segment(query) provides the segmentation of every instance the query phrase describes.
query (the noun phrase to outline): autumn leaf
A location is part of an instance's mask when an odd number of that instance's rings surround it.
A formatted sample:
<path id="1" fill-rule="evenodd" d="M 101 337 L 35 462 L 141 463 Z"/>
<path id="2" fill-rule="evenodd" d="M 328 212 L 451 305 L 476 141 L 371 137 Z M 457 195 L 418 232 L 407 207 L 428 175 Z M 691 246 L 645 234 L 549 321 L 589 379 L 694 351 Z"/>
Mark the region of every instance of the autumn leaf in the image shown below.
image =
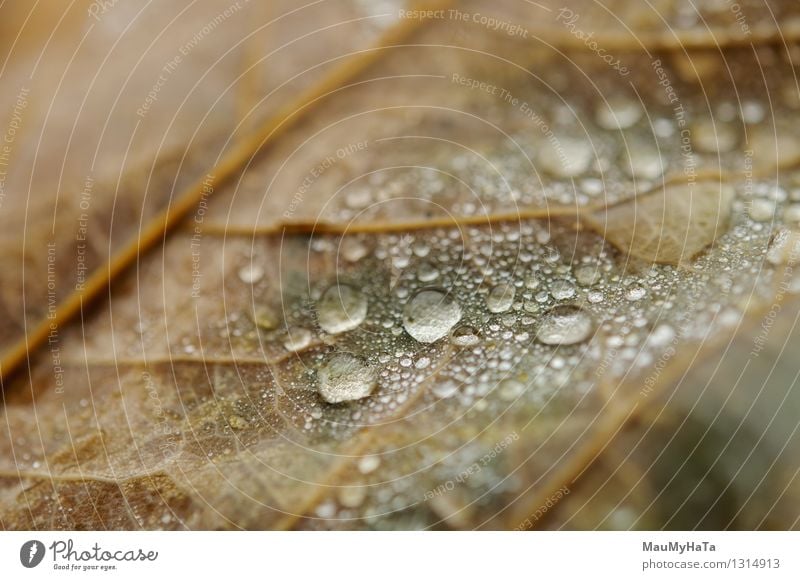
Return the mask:
<path id="1" fill-rule="evenodd" d="M 759 394 L 726 391 L 712 378 L 722 359 L 756 368 L 762 351 L 789 339 L 794 326 L 764 333 L 761 320 L 779 305 L 796 314 L 797 177 L 795 53 L 775 40 L 797 36 L 795 4 L 780 5 L 772 15 L 747 9 L 748 35 L 733 14 L 703 6 L 699 14 L 666 1 L 655 5 L 572 3 L 570 7 L 479 2 L 375 5 L 356 1 L 302 6 L 282 2 L 233 10 L 217 2 L 171 6 L 174 23 L 160 28 L 130 6 L 88 16 L 70 12 L 54 42 L 64 50 L 41 60 L 51 68 L 23 98 L 30 130 L 14 147 L 14 171 L 5 188 L 23 193 L 3 207 L 6 272 L 19 272 L 4 287 L 3 437 L 0 441 L 0 520 L 6 529 L 464 529 L 719 527 L 795 527 L 794 462 L 781 457 L 794 432 L 755 421 L 746 408 Z M 83 55 L 69 90 L 100 103 L 75 109 L 75 96 L 62 96 L 54 71 L 67 62 L 67 46 Z M 191 45 L 139 122 L 135 115 L 166 62 Z M 33 48 L 15 60 L 19 79 L 36 63 Z M 400 10 L 427 8 L 443 11 L 441 17 L 417 18 Z M 55 24 L 42 15 L 31 44 Z M 782 408 L 778 385 L 762 407 Z M 78 29 L 86 23 L 93 51 L 79 43 Z M 35 104 L 50 91 L 56 113 Z M 47 169 L 36 156 L 38 142 L 46 143 Z M 105 68 L 97 54 L 110 54 L 120 66 Z M 130 44 L 125 61 L 117 59 L 118 41 Z M 583 40 L 589 32 L 612 62 Z M 748 383 L 769 382 L 763 369 Z M 29 206 L 34 189 L 46 192 Z"/>

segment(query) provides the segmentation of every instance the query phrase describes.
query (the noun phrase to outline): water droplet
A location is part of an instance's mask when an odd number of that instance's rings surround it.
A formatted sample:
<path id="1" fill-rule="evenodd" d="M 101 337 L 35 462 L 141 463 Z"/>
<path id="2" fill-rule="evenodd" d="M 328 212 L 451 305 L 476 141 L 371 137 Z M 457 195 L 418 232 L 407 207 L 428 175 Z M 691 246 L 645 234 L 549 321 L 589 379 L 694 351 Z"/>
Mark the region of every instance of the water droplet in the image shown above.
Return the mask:
<path id="1" fill-rule="evenodd" d="M 637 301 L 641 299 L 646 295 L 646 291 L 642 286 L 635 285 L 628 288 L 625 292 L 625 298 L 630 301 Z"/>
<path id="2" fill-rule="evenodd" d="M 432 343 L 447 335 L 455 324 L 461 319 L 462 311 L 460 305 L 443 291 L 435 289 L 425 289 L 417 293 L 406 304 L 403 314 L 403 326 L 408 334 L 420 342 L 427 343 Z"/>
<path id="3" fill-rule="evenodd" d="M 313 335 L 309 330 L 302 328 L 297 328 L 289 331 L 283 342 L 284 347 L 289 351 L 296 352 L 306 348 L 311 342 Z"/>
<path id="4" fill-rule="evenodd" d="M 494 313 L 500 313 L 505 312 L 511 308 L 515 295 L 515 290 L 514 285 L 503 283 L 494 286 L 489 293 L 486 300 L 486 303 L 489 310 Z"/>
<path id="5" fill-rule="evenodd" d="M 255 284 L 263 278 L 265 272 L 263 268 L 254 264 L 249 264 L 239 269 L 238 274 L 239 277 L 242 282 L 250 284 Z"/>
<path id="6" fill-rule="evenodd" d="M 349 487 L 341 487 L 338 492 L 338 498 L 341 505 L 347 508 L 356 508 L 360 506 L 366 497 L 366 488 L 362 486 L 351 486 Z"/>
<path id="7" fill-rule="evenodd" d="M 432 392 L 437 398 L 442 399 L 449 398 L 455 395 L 459 390 L 459 385 L 454 381 L 448 380 L 436 383 L 431 389 Z"/>
<path id="8" fill-rule="evenodd" d="M 351 330 L 359 326 L 366 317 L 368 304 L 365 295 L 358 290 L 346 284 L 338 284 L 328 288 L 323 295 L 317 305 L 318 322 L 321 328 L 331 334 L 337 334 Z"/>
<path id="9" fill-rule="evenodd" d="M 592 291 L 587 294 L 587 299 L 590 303 L 594 303 L 594 304 L 602 302 L 604 299 L 604 294 L 600 291 Z"/>
<path id="10" fill-rule="evenodd" d="M 673 328 L 666 324 L 660 324 L 652 331 L 648 338 L 648 344 L 654 347 L 665 347 L 674 339 L 675 335 Z"/>
<path id="11" fill-rule="evenodd" d="M 591 265 L 584 265 L 576 268 L 574 272 L 577 283 L 583 286 L 593 286 L 600 280 L 601 274 L 597 266 Z"/>
<path id="12" fill-rule="evenodd" d="M 767 261 L 776 266 L 784 264 L 789 264 L 794 265 L 800 258 L 800 233 L 781 227 L 773 237 L 769 246 L 766 257 Z"/>
<path id="13" fill-rule="evenodd" d="M 748 213 L 751 219 L 755 221 L 762 222 L 771 221 L 773 218 L 777 207 L 773 201 L 765 199 L 754 199 L 749 208 Z"/>
<path id="14" fill-rule="evenodd" d="M 380 465 L 381 459 L 377 456 L 365 456 L 360 458 L 357 464 L 357 466 L 360 472 L 365 475 L 374 472 Z"/>
<path id="15" fill-rule="evenodd" d="M 500 398 L 505 401 L 514 401 L 525 391 L 525 384 L 515 379 L 505 379 L 499 383 L 498 390 Z"/>
<path id="16" fill-rule="evenodd" d="M 758 124 L 765 118 L 765 109 L 763 105 L 756 101 L 745 101 L 742 105 L 742 119 L 745 123 L 752 124 Z"/>
<path id="17" fill-rule="evenodd" d="M 596 121 L 599 126 L 605 129 L 612 130 L 626 129 L 637 123 L 642 116 L 643 111 L 639 103 L 630 99 L 622 98 L 612 98 L 605 102 L 601 103 L 596 112 Z"/>
<path id="18" fill-rule="evenodd" d="M 369 251 L 367 247 L 356 238 L 349 237 L 345 237 L 342 242 L 340 248 L 341 254 L 344 259 L 349 262 L 357 262 L 367 255 Z"/>
<path id="19" fill-rule="evenodd" d="M 452 344 L 459 346 L 472 346 L 478 344 L 479 340 L 478 332 L 474 327 L 467 325 L 456 327 L 451 334 L 450 340 Z"/>
<path id="20" fill-rule="evenodd" d="M 593 323 L 591 317 L 578 306 L 562 305 L 555 307 L 546 313 L 540 324 L 536 337 L 540 342 L 550 345 L 570 345 L 579 343 L 588 339 L 593 331 Z"/>
<path id="21" fill-rule="evenodd" d="M 652 180 L 659 178 L 664 173 L 665 165 L 658 150 L 650 147 L 645 146 L 643 147 L 634 147 L 628 151 L 628 163 L 623 162 L 624 169 L 632 176 L 639 179 Z"/>
<path id="22" fill-rule="evenodd" d="M 538 156 L 538 162 L 545 171 L 557 177 L 569 178 L 578 176 L 586 172 L 591 164 L 594 154 L 591 144 L 586 140 L 571 138 L 561 138 L 554 144 L 549 143 L 542 148 Z"/>
<path id="23" fill-rule="evenodd" d="M 437 268 L 427 261 L 424 261 L 419 264 L 417 271 L 417 279 L 422 282 L 431 282 L 437 279 L 440 275 L 440 274 Z"/>
<path id="24" fill-rule="evenodd" d="M 566 280 L 554 280 L 550 286 L 550 292 L 554 299 L 560 300 L 569 299 L 575 295 L 575 289 L 572 283 Z"/>
<path id="25" fill-rule="evenodd" d="M 719 153 L 731 151 L 735 148 L 738 142 L 738 136 L 737 132 L 733 126 L 722 122 L 703 121 L 696 124 L 692 130 L 692 142 L 697 150 L 704 153 Z"/>
<path id="26" fill-rule="evenodd" d="M 357 400 L 368 396 L 376 386 L 377 379 L 374 370 L 368 366 L 363 360 L 349 353 L 341 353 L 330 356 L 317 371 L 319 393 L 326 402 L 335 403 Z"/>

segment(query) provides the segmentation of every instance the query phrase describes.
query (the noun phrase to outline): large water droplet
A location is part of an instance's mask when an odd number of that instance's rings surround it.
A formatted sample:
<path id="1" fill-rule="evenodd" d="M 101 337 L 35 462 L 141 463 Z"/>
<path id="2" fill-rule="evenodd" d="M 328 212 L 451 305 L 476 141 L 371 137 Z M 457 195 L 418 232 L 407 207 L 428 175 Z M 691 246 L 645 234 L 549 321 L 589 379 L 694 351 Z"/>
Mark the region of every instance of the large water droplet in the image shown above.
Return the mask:
<path id="1" fill-rule="evenodd" d="M 511 308 L 515 295 L 515 290 L 514 285 L 503 283 L 497 285 L 492 288 L 486 300 L 486 303 L 489 310 L 494 313 L 500 313 L 505 312 Z"/>
<path id="2" fill-rule="evenodd" d="M 536 337 L 542 343 L 550 345 L 568 345 L 580 343 L 588 339 L 593 331 L 593 323 L 591 317 L 579 307 L 568 305 L 557 306 L 546 313 L 540 324 Z"/>
<path id="3" fill-rule="evenodd" d="M 335 403 L 357 400 L 368 396 L 376 386 L 377 379 L 374 370 L 368 366 L 363 360 L 349 353 L 342 353 L 334 355 L 325 361 L 317 371 L 319 393 L 326 402 Z"/>
<path id="4" fill-rule="evenodd" d="M 337 334 L 351 330 L 359 326 L 366 319 L 367 309 L 367 299 L 360 291 L 346 284 L 338 284 L 327 289 L 317 304 L 318 321 L 321 328 L 331 334 Z"/>
<path id="5" fill-rule="evenodd" d="M 460 305 L 443 291 L 435 289 L 427 289 L 419 292 L 405 305 L 403 316 L 403 325 L 408 334 L 420 342 L 427 343 L 432 343 L 447 335 L 455 324 L 461 319 L 462 311 Z"/>

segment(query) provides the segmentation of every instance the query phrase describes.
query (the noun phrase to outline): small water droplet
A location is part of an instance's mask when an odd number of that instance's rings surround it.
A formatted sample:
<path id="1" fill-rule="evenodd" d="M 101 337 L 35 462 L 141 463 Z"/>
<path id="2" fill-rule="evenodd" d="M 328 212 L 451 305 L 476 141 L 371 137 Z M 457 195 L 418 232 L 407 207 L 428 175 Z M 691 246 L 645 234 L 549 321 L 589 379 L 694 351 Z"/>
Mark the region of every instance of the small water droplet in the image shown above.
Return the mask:
<path id="1" fill-rule="evenodd" d="M 362 486 L 350 486 L 339 488 L 338 495 L 339 502 L 343 507 L 350 508 L 356 508 L 360 506 L 366 497 L 366 488 Z"/>
<path id="2" fill-rule="evenodd" d="M 431 282 L 437 279 L 440 275 L 439 270 L 433 265 L 429 261 L 424 261 L 419 264 L 417 271 L 417 279 L 422 282 Z"/>
<path id="3" fill-rule="evenodd" d="M 572 283 L 566 280 L 554 280 L 550 286 L 550 294 L 557 300 L 562 300 L 572 298 L 575 294 L 575 289 Z"/>
<path id="4" fill-rule="evenodd" d="M 587 171 L 594 157 L 594 153 L 590 142 L 581 139 L 567 138 L 561 138 L 554 144 L 549 143 L 542 148 L 538 156 L 538 161 L 542 168 L 553 176 L 565 178 L 575 177 Z"/>
<path id="5" fill-rule="evenodd" d="M 771 221 L 775 215 L 776 207 L 775 203 L 773 201 L 766 199 L 754 199 L 749 207 L 748 214 L 753 221 L 763 222 Z"/>
<path id="6" fill-rule="evenodd" d="M 403 326 L 407 333 L 418 341 L 425 343 L 433 343 L 447 335 L 450 331 L 459 321 L 462 315 L 462 310 L 460 305 L 443 291 L 436 289 L 425 289 L 414 295 L 406 304 L 403 314 Z"/>
<path id="7" fill-rule="evenodd" d="M 514 401 L 525 391 L 525 384 L 515 379 L 505 379 L 499 383 L 498 390 L 500 398 L 505 401 Z"/>
<path id="8" fill-rule="evenodd" d="M 249 264 L 239 269 L 238 274 L 239 277 L 242 282 L 250 284 L 255 284 L 263 278 L 265 272 L 263 268 L 254 264 Z"/>
<path id="9" fill-rule="evenodd" d="M 601 274 L 597 266 L 591 265 L 583 265 L 575 268 L 574 274 L 577 282 L 582 286 L 593 286 L 600 280 Z"/>
<path id="10" fill-rule="evenodd" d="M 362 242 L 355 238 L 351 237 L 345 237 L 342 242 L 340 247 L 341 255 L 346 261 L 354 263 L 359 261 L 368 254 L 369 250 Z"/>
<path id="11" fill-rule="evenodd" d="M 591 317 L 579 307 L 570 305 L 561 305 L 555 307 L 546 313 L 541 322 L 536 335 L 537 340 L 547 345 L 570 345 L 579 343 L 588 339 L 593 331 L 593 323 Z"/>
<path id="12" fill-rule="evenodd" d="M 358 290 L 346 284 L 332 285 L 327 289 L 317 304 L 318 321 L 321 328 L 331 334 L 337 334 L 357 328 L 366 318 L 368 305 L 366 296 Z"/>
<path id="13" fill-rule="evenodd" d="M 313 335 L 309 330 L 302 328 L 296 328 L 288 332 L 286 337 L 284 338 L 283 345 L 288 351 L 295 352 L 299 351 L 307 347 L 311 342 Z"/>
<path id="14" fill-rule="evenodd" d="M 587 300 L 591 303 L 596 304 L 602 302 L 604 299 L 604 294 L 600 291 L 590 291 L 587 295 Z"/>
<path id="15" fill-rule="evenodd" d="M 432 392 L 437 398 L 442 399 L 449 398 L 455 395 L 459 390 L 459 385 L 454 381 L 448 380 L 436 383 L 431 389 Z"/>
<path id="16" fill-rule="evenodd" d="M 658 178 L 665 172 L 665 165 L 658 150 L 651 147 L 644 146 L 642 147 L 634 147 L 628 151 L 628 163 L 623 162 L 624 169 L 633 177 L 648 180 L 653 180 Z"/>
<path id="17" fill-rule="evenodd" d="M 500 313 L 505 312 L 511 308 L 515 295 L 515 290 L 514 285 L 503 283 L 494 286 L 489 293 L 486 300 L 486 303 L 489 310 L 494 313 Z"/>
<path id="18" fill-rule="evenodd" d="M 326 402 L 335 403 L 357 400 L 368 396 L 376 386 L 377 380 L 374 370 L 370 367 L 360 358 L 348 353 L 339 353 L 328 358 L 320 367 L 317 372 L 319 393 Z"/>
<path id="19" fill-rule="evenodd" d="M 463 325 L 454 329 L 450 338 L 451 343 L 458 346 L 472 346 L 478 344 L 479 340 L 478 332 L 474 327 L 467 325 Z"/>
<path id="20" fill-rule="evenodd" d="M 642 287 L 637 285 L 633 285 L 625 291 L 625 298 L 630 301 L 637 301 L 643 298 L 646 294 L 646 290 Z"/>
<path id="21" fill-rule="evenodd" d="M 778 230 L 770 242 L 766 257 L 767 261 L 774 265 L 778 266 L 784 264 L 788 264 L 795 265 L 800 259 L 800 233 L 792 231 L 783 227 Z"/>
<path id="22" fill-rule="evenodd" d="M 597 109 L 596 114 L 596 121 L 599 126 L 605 129 L 612 130 L 626 129 L 637 123 L 642 116 L 643 112 L 640 104 L 633 100 L 625 98 L 611 98 L 606 102 L 601 103 Z"/>
<path id="23" fill-rule="evenodd" d="M 651 332 L 647 340 L 649 345 L 656 347 L 663 347 L 668 345 L 675 338 L 675 332 L 672 327 L 666 324 L 660 324 Z"/>
<path id="24" fill-rule="evenodd" d="M 379 467 L 381 462 L 380 457 L 376 456 L 365 456 L 359 459 L 357 466 L 360 472 L 365 475 L 373 472 Z"/>

